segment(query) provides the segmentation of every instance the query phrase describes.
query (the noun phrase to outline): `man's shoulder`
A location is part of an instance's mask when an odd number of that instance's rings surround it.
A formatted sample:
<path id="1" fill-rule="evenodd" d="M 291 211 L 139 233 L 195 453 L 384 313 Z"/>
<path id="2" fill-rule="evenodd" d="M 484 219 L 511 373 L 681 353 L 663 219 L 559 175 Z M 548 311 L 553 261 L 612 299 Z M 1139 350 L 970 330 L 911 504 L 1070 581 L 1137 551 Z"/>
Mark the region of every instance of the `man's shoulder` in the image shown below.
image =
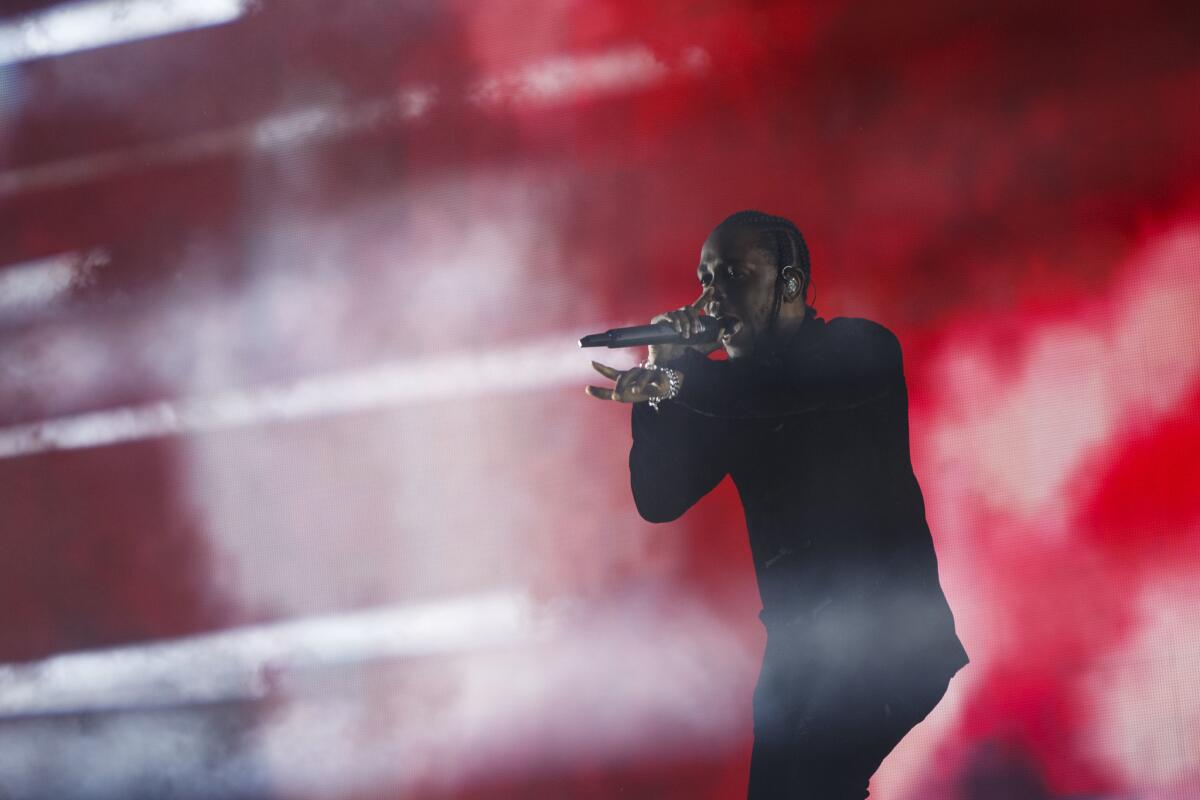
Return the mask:
<path id="1" fill-rule="evenodd" d="M 889 328 L 872 320 L 859 317 L 836 317 L 830 319 L 826 325 L 825 334 L 828 342 L 833 350 L 846 355 L 857 355 L 864 356 L 881 365 L 898 362 L 902 359 L 901 348 L 898 338 Z"/>
<path id="2" fill-rule="evenodd" d="M 847 340 L 858 340 L 864 342 L 871 342 L 889 345 L 899 341 L 894 333 L 884 325 L 869 319 L 858 317 L 833 317 L 826 323 L 826 331 L 829 336 Z"/>

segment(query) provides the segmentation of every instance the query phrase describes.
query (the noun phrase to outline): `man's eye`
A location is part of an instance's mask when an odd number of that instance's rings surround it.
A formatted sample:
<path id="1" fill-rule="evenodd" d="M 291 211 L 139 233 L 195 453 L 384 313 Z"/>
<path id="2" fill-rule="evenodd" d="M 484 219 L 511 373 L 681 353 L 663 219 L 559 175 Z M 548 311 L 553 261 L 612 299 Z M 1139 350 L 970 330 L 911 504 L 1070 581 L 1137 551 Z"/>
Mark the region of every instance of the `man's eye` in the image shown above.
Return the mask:
<path id="1" fill-rule="evenodd" d="M 726 268 L 726 274 L 731 278 L 737 278 L 738 275 L 734 267 L 730 266 Z"/>

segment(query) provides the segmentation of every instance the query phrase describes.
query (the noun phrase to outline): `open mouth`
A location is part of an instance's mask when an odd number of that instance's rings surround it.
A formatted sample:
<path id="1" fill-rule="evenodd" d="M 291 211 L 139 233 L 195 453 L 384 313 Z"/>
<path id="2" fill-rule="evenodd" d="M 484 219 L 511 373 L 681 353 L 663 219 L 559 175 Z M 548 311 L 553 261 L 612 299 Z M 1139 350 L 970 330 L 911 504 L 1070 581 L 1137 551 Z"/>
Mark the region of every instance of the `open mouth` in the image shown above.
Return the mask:
<path id="1" fill-rule="evenodd" d="M 736 317 L 729 315 L 723 315 L 717 318 L 722 330 L 720 337 L 721 341 L 726 342 L 733 338 L 740 330 L 742 326 L 741 320 Z"/>

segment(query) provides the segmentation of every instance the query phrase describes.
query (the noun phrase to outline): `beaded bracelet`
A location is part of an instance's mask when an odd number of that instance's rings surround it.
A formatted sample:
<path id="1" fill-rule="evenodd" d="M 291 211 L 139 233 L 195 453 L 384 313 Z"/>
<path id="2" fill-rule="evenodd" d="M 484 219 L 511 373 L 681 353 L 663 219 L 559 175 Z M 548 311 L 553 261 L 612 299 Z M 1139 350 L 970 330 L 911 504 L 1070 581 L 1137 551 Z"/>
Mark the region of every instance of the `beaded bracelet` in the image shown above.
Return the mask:
<path id="1" fill-rule="evenodd" d="M 672 399 L 677 396 L 681 385 L 681 379 L 678 371 L 668 367 L 661 367 L 655 364 L 648 362 L 642 362 L 639 366 L 645 369 L 661 372 L 666 376 L 668 383 L 668 387 L 665 394 L 657 397 L 651 397 L 647 400 L 650 406 L 655 412 L 658 412 L 661 401 Z"/>

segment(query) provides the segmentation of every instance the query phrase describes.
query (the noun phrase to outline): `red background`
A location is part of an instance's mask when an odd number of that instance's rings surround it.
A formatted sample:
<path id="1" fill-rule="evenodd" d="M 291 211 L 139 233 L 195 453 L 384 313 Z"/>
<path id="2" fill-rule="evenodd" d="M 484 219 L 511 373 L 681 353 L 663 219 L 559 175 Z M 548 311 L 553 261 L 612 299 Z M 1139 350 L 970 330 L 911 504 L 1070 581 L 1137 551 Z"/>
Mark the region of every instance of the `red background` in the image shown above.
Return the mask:
<path id="1" fill-rule="evenodd" d="M 0 419 L 6 428 L 92 411 L 253 387 L 398 361 L 501 352 L 529 341 L 559 343 L 560 365 L 512 361 L 510 380 L 453 378 L 453 389 L 376 408 L 0 458 L 2 662 L 516 586 L 547 606 L 571 597 L 576 617 L 547 642 L 334 669 L 274 703 L 0 721 L 9 790 L 50 785 L 37 771 L 81 756 L 121 765 L 59 793 L 208 792 L 286 797 L 736 797 L 745 790 L 751 692 L 763 639 L 737 492 L 727 482 L 677 522 L 655 527 L 637 518 L 627 489 L 628 409 L 587 399 L 588 353 L 570 352 L 579 333 L 640 321 L 694 299 L 698 248 L 715 222 L 743 207 L 791 217 L 808 237 L 820 314 L 873 318 L 895 331 L 904 349 L 914 459 L 958 631 L 972 659 L 936 712 L 882 766 L 873 797 L 1200 797 L 1200 461 L 1200 102 L 1200 19 L 1194 4 L 640 2 L 380 3 L 267 2 L 232 24 L 0 68 L 0 265 L 102 247 L 109 261 L 61 306 L 0 320 Z M 350 124 L 355 109 L 418 87 L 429 100 L 419 113 Z M 318 107 L 337 123 L 269 143 L 262 121 Z M 169 758 L 144 742 L 185 730 Z M 36 766 L 16 743 L 42 735 Z M 86 723 L 121 736 L 79 738 Z"/>

